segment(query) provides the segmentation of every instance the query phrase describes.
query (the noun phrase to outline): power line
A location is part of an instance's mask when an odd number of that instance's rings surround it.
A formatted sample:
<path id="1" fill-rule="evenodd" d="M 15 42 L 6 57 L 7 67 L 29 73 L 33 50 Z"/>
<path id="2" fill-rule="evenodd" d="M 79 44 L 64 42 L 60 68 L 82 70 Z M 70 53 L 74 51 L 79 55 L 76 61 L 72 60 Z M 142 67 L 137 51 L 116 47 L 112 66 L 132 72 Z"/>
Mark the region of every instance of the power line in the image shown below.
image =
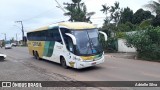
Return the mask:
<path id="1" fill-rule="evenodd" d="M 57 8 L 60 8 L 65 14 L 66 12 L 64 9 L 57 0 L 54 1 L 58 4 Z"/>
<path id="2" fill-rule="evenodd" d="M 27 19 L 21 20 L 24 21 L 28 21 L 32 19 L 40 16 L 44 14 L 46 14 L 46 12 L 48 12 L 54 9 L 50 9 L 48 10 L 43 12 L 37 15 Z"/>
<path id="3" fill-rule="evenodd" d="M 37 15 L 27 19 L 23 19 L 22 21 L 28 21 L 32 19 L 40 16 L 52 10 L 54 10 L 52 9 L 54 8 L 50 9 L 41 13 Z M 54 1 L 59 5 L 55 7 L 62 9 L 61 10 L 66 13 L 66 11 L 64 9 L 57 0 Z"/>

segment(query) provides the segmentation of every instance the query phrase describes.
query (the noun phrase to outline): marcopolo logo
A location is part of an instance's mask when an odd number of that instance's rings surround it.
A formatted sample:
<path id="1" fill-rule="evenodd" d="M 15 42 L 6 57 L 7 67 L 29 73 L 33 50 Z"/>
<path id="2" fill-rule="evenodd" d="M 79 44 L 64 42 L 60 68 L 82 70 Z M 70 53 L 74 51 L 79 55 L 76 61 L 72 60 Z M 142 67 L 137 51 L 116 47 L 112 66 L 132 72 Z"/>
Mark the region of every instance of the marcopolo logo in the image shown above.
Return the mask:
<path id="1" fill-rule="evenodd" d="M 2 87 L 11 87 L 11 82 L 2 82 Z"/>

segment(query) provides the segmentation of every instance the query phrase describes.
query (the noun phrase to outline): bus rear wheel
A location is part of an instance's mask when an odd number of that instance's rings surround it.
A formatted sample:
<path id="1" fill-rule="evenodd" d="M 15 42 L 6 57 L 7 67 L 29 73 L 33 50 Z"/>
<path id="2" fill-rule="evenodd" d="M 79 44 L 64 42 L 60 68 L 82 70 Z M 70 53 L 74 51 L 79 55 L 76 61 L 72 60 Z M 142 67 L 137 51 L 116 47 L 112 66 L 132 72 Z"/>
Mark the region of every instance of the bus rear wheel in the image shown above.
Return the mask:
<path id="1" fill-rule="evenodd" d="M 66 62 L 64 58 L 62 56 L 60 59 L 61 64 L 63 68 L 67 69 L 68 67 L 66 64 Z"/>

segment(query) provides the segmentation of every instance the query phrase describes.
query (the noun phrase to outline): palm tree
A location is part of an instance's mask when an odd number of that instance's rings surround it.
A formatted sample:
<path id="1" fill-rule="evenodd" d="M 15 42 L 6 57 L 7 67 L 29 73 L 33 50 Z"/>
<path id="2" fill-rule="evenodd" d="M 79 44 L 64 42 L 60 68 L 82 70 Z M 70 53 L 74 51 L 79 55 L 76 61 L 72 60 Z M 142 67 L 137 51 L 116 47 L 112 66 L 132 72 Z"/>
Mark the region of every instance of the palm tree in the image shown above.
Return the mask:
<path id="1" fill-rule="evenodd" d="M 63 4 L 67 6 L 63 8 L 65 8 L 68 12 L 64 13 L 65 16 L 70 16 L 69 22 L 70 21 L 75 21 L 88 22 L 92 22 L 90 20 L 91 16 L 92 16 L 96 13 L 94 12 L 89 12 L 88 14 L 86 6 L 84 3 L 81 3 L 81 0 L 72 0 L 72 3 L 65 3 Z"/>
<path id="2" fill-rule="evenodd" d="M 110 10 L 110 7 L 106 5 L 102 5 L 102 8 L 104 9 L 99 10 L 106 14 L 108 14 L 109 8 Z"/>
<path id="3" fill-rule="evenodd" d="M 82 1 L 80 0 L 72 0 L 73 3 L 80 3 Z"/>
<path id="4" fill-rule="evenodd" d="M 120 15 L 121 17 L 120 12 L 119 2 L 115 2 L 114 5 L 115 6 L 110 6 L 110 7 L 106 5 L 102 5 L 103 10 L 102 8 L 101 11 L 106 14 L 106 17 L 107 15 L 105 22 L 105 23 L 109 23 L 113 21 L 114 23 L 115 21 L 116 26 L 117 26 L 120 19 Z M 110 17 L 107 16 L 109 13 L 110 15 Z"/>
<path id="5" fill-rule="evenodd" d="M 160 0 L 156 1 L 150 1 L 147 5 L 146 3 L 145 7 L 149 8 L 152 12 L 158 14 L 156 15 L 160 15 Z"/>

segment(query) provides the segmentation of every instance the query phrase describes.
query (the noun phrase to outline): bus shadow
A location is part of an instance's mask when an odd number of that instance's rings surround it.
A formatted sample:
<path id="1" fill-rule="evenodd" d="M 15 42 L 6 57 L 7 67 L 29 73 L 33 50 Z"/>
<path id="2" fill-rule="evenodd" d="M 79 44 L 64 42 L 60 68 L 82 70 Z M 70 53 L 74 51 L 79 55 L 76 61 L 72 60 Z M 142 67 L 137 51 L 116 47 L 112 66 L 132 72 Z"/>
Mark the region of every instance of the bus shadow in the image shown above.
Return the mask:
<path id="1" fill-rule="evenodd" d="M 83 73 L 81 72 L 85 72 L 96 71 L 104 68 L 100 66 L 92 66 L 90 67 L 83 68 L 81 69 L 69 68 L 70 69 L 73 71 Z"/>
<path id="2" fill-rule="evenodd" d="M 70 70 L 78 73 L 79 72 L 85 72 L 94 71 L 102 69 L 104 69 L 104 68 L 98 65 L 93 66 L 80 69 L 72 68 L 73 67 L 68 67 L 67 70 Z M 42 60 L 38 60 L 40 61 L 51 64 L 55 65 L 61 68 L 63 68 L 60 63 L 58 63 L 44 59 L 40 59 Z M 32 59 L 37 60 L 35 58 Z"/>
<path id="3" fill-rule="evenodd" d="M 0 58 L 0 62 L 7 62 L 9 60 L 7 59 L 3 59 L 5 60 L 1 59 Z"/>
<path id="4" fill-rule="evenodd" d="M 47 63 L 57 65 L 55 66 L 60 66 L 61 68 L 61 64 L 51 61 L 50 61 L 46 59 L 40 59 L 39 61 Z M 38 61 L 38 60 L 33 57 L 33 59 Z"/>
<path id="5" fill-rule="evenodd" d="M 6 62 L 6 60 L 0 60 L 0 62 Z"/>

